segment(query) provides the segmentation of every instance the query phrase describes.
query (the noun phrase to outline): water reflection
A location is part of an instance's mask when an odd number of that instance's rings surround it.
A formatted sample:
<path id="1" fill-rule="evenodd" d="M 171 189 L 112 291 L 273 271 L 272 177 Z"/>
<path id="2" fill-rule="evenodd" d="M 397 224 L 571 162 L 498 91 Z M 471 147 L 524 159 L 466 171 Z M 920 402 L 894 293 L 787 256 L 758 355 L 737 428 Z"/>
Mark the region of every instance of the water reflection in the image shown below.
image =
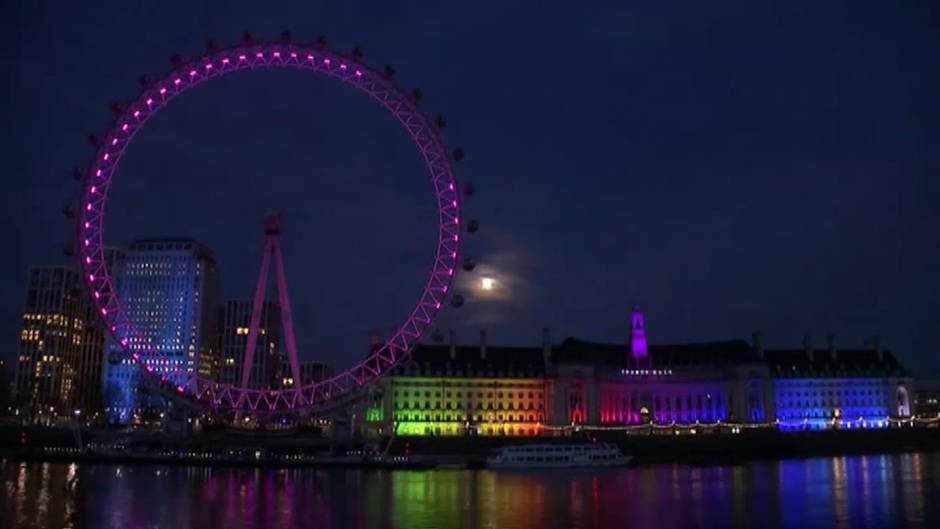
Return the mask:
<path id="1" fill-rule="evenodd" d="M 651 465 L 622 470 L 515 472 L 464 471 L 398 471 L 245 470 L 229 469 L 0 462 L 0 527 L 135 528 L 153 527 L 249 529 L 270 527 L 355 529 L 369 527 L 403 528 L 474 527 L 521 529 L 548 527 L 600 528 L 623 527 L 714 527 L 760 525 L 769 529 L 780 527 L 940 527 L 940 454 L 907 454 L 785 461 L 726 467 L 693 467 L 682 465 Z"/>

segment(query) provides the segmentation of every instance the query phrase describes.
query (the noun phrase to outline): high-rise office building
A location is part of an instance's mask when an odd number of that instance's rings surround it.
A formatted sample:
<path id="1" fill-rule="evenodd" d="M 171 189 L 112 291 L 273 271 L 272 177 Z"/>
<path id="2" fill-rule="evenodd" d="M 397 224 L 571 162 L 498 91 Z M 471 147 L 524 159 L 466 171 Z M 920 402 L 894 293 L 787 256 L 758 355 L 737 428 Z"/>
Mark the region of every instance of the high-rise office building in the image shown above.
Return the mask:
<path id="1" fill-rule="evenodd" d="M 300 361 L 299 368 L 301 379 L 300 386 L 305 386 L 313 383 L 322 381 L 334 376 L 335 372 L 333 365 L 322 361 Z M 279 373 L 277 377 L 280 383 L 280 388 L 289 388 L 298 386 L 292 377 L 290 363 L 286 359 L 282 359 Z"/>
<path id="2" fill-rule="evenodd" d="M 67 417 L 70 421 L 74 414 L 79 414 L 83 419 L 94 420 L 102 410 L 101 391 L 101 376 L 105 343 L 104 327 L 88 299 L 77 270 L 70 266 L 47 266 L 31 268 L 25 299 L 21 337 L 14 384 L 15 404 L 24 421 L 53 422 L 56 418 Z M 105 253 L 108 269 L 113 273 L 124 254 L 116 248 L 106 248 Z"/>
<path id="3" fill-rule="evenodd" d="M 241 380 L 249 330 L 252 307 L 252 300 L 229 300 L 220 308 L 219 347 L 219 380 L 223 383 L 235 385 L 241 384 Z M 250 388 L 261 388 L 268 389 L 280 387 L 278 377 L 283 359 L 283 355 L 280 349 L 280 314 L 279 307 L 274 301 L 264 301 L 262 307 L 252 370 L 248 383 Z"/>
<path id="4" fill-rule="evenodd" d="M 301 385 L 307 385 L 327 379 L 334 375 L 334 369 L 332 365 L 321 361 L 306 361 L 300 363 Z M 290 373 L 289 366 L 285 366 L 285 373 Z"/>
<path id="5" fill-rule="evenodd" d="M 62 266 L 32 267 L 29 273 L 14 383 L 14 402 L 18 413 L 24 421 L 50 423 L 60 416 L 68 416 L 78 384 L 78 373 L 76 368 L 80 358 L 86 328 L 89 324 L 86 300 L 80 288 L 78 274 L 73 268 Z"/>
<path id="6" fill-rule="evenodd" d="M 215 258 L 209 249 L 195 241 L 183 239 L 137 240 L 128 247 L 116 279 L 116 286 L 124 311 L 136 328 L 136 334 L 117 337 L 128 340 L 131 348 L 140 348 L 142 361 L 177 384 L 190 384 L 189 376 L 197 373 L 204 378 L 217 377 L 218 362 L 215 356 L 215 322 L 219 280 Z M 141 391 L 138 386 L 140 372 L 117 342 L 108 339 L 108 355 L 103 374 L 103 393 L 108 422 L 125 424 L 153 417 L 166 409 L 166 401 L 161 397 Z M 148 354 L 145 348 L 152 348 L 153 353 Z"/>
<path id="7" fill-rule="evenodd" d="M 103 324 L 91 303 L 84 303 L 86 308 L 86 321 L 76 366 L 77 380 L 76 389 L 71 396 L 70 407 L 74 410 L 79 410 L 84 418 L 94 421 L 99 419 L 99 414 L 103 411 L 102 390 L 102 380 L 105 346 L 107 333 Z M 114 284 L 118 284 L 120 269 L 124 256 L 123 250 L 116 248 L 106 248 L 104 253 L 107 268 Z"/>

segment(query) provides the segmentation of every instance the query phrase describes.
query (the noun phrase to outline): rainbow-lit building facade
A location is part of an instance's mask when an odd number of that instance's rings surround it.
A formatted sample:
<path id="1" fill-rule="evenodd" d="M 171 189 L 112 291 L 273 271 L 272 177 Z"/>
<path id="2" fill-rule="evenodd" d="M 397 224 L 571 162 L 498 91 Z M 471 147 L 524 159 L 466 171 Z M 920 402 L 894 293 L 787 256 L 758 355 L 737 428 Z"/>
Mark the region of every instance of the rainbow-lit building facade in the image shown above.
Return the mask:
<path id="1" fill-rule="evenodd" d="M 786 431 L 837 428 L 878 428 L 911 415 L 908 393 L 912 381 L 891 353 L 875 346 L 865 350 L 837 351 L 831 346 L 823 355 L 805 347 L 799 350 L 764 350 L 757 332 L 751 342 L 740 340 L 670 345 L 647 344 L 644 318 L 638 307 L 631 314 L 630 340 L 624 344 L 595 343 L 569 338 L 556 345 L 544 329 L 541 347 L 490 347 L 482 330 L 478 346 L 457 345 L 453 332 L 448 344 L 422 344 L 415 348 L 410 359 L 375 388 L 363 413 L 366 434 L 522 436 L 553 435 L 584 428 L 653 428 L 740 425 L 771 427 Z"/>

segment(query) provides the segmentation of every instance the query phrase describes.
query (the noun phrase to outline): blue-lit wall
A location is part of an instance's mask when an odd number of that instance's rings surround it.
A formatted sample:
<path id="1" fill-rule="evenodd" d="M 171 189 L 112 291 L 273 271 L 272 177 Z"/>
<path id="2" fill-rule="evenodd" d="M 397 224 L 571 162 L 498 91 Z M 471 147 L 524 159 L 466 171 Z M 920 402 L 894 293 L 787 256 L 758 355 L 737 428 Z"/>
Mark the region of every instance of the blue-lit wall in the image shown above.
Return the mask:
<path id="1" fill-rule="evenodd" d="M 895 389 L 888 378 L 794 378 L 776 379 L 774 389 L 774 401 L 779 430 L 795 431 L 837 428 L 847 429 L 887 427 L 889 417 L 893 415 Z"/>
<path id="2" fill-rule="evenodd" d="M 204 307 L 213 300 L 206 300 L 205 279 L 210 272 L 206 267 L 214 266 L 196 251 L 192 243 L 168 241 L 164 243 L 133 244 L 127 253 L 118 278 L 118 293 L 124 309 L 130 320 L 135 323 L 138 332 L 137 336 L 118 336 L 129 340 L 131 348 L 152 345 L 161 354 L 143 355 L 142 361 L 178 384 L 185 384 L 186 375 L 199 369 L 203 342 L 211 337 L 203 337 Z M 166 408 L 166 402 L 163 398 L 138 391 L 139 367 L 131 363 L 117 343 L 109 339 L 103 377 L 103 389 L 106 414 L 110 423 L 126 424 L 134 421 L 134 414 L 149 415 L 158 414 Z"/>

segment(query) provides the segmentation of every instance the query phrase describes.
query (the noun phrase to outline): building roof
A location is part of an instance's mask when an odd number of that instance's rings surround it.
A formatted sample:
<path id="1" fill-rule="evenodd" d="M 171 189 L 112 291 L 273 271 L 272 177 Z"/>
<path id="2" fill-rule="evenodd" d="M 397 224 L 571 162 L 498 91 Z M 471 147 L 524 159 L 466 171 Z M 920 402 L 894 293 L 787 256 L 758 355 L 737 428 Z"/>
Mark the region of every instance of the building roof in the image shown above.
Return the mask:
<path id="1" fill-rule="evenodd" d="M 209 247 L 195 240 L 186 238 L 146 238 L 134 240 L 127 248 L 127 253 L 163 251 L 168 252 L 178 252 L 182 251 L 191 252 L 199 258 L 207 259 L 213 262 L 215 261 L 214 253 Z"/>
<path id="2" fill-rule="evenodd" d="M 540 377 L 546 374 L 542 347 L 523 347 L 487 346 L 486 359 L 482 358 L 480 346 L 456 345 L 453 360 L 449 344 L 419 344 L 412 353 L 411 359 L 395 373 L 415 376 L 443 376 L 449 373 L 455 376 Z M 696 367 L 721 367 L 746 363 L 760 363 L 759 359 L 745 340 L 731 340 L 715 342 L 663 345 L 650 345 L 649 350 L 653 368 Z M 552 365 L 579 364 L 617 368 L 629 367 L 630 354 L 628 345 L 585 341 L 574 338 L 567 338 L 560 344 L 552 346 L 551 359 Z"/>
<path id="3" fill-rule="evenodd" d="M 411 358 L 404 365 L 396 369 L 395 374 L 415 376 L 444 376 L 491 377 L 506 377 L 529 378 L 546 376 L 541 347 L 525 347 L 487 346 L 485 360 L 482 356 L 480 346 L 456 345 L 452 360 L 450 345 L 420 344 L 412 350 Z"/>
<path id="4" fill-rule="evenodd" d="M 915 383 L 915 392 L 940 392 L 940 379 L 917 379 Z"/>
<path id="5" fill-rule="evenodd" d="M 748 342 L 742 340 L 729 340 L 725 341 L 680 344 L 650 345 L 648 351 L 652 368 L 683 367 L 719 367 L 738 364 L 761 362 Z M 568 338 L 553 350 L 553 362 L 557 364 L 572 363 L 599 365 L 610 367 L 630 367 L 631 352 L 627 344 L 615 344 L 583 341 L 575 338 Z"/>
<path id="6" fill-rule="evenodd" d="M 765 359 L 771 370 L 772 376 L 789 378 L 810 377 L 838 378 L 845 377 L 902 376 L 907 376 L 907 372 L 890 351 L 882 350 L 879 358 L 879 351 L 872 349 L 836 350 L 834 354 L 827 349 L 817 349 L 811 354 L 805 349 L 772 349 L 764 351 Z"/>
<path id="7" fill-rule="evenodd" d="M 845 377 L 907 376 L 907 372 L 889 351 L 882 351 L 881 357 L 875 349 L 840 350 L 834 358 L 828 350 L 816 350 L 811 361 L 805 349 L 773 349 L 764 351 L 763 357 L 744 339 L 709 342 L 657 345 L 650 345 L 648 350 L 651 363 L 644 367 L 655 368 L 677 368 L 690 367 L 721 368 L 752 364 L 765 364 L 770 368 L 771 376 L 780 378 L 813 377 L 835 378 Z M 422 376 L 525 377 L 545 377 L 545 367 L 542 347 L 523 347 L 487 346 L 486 359 L 482 359 L 480 345 L 456 345 L 452 360 L 449 344 L 418 344 L 412 353 L 411 359 L 394 372 L 399 375 Z M 634 367 L 627 343 L 591 342 L 569 337 L 560 344 L 552 345 L 551 361 L 554 366 L 577 364 L 620 369 Z"/>

